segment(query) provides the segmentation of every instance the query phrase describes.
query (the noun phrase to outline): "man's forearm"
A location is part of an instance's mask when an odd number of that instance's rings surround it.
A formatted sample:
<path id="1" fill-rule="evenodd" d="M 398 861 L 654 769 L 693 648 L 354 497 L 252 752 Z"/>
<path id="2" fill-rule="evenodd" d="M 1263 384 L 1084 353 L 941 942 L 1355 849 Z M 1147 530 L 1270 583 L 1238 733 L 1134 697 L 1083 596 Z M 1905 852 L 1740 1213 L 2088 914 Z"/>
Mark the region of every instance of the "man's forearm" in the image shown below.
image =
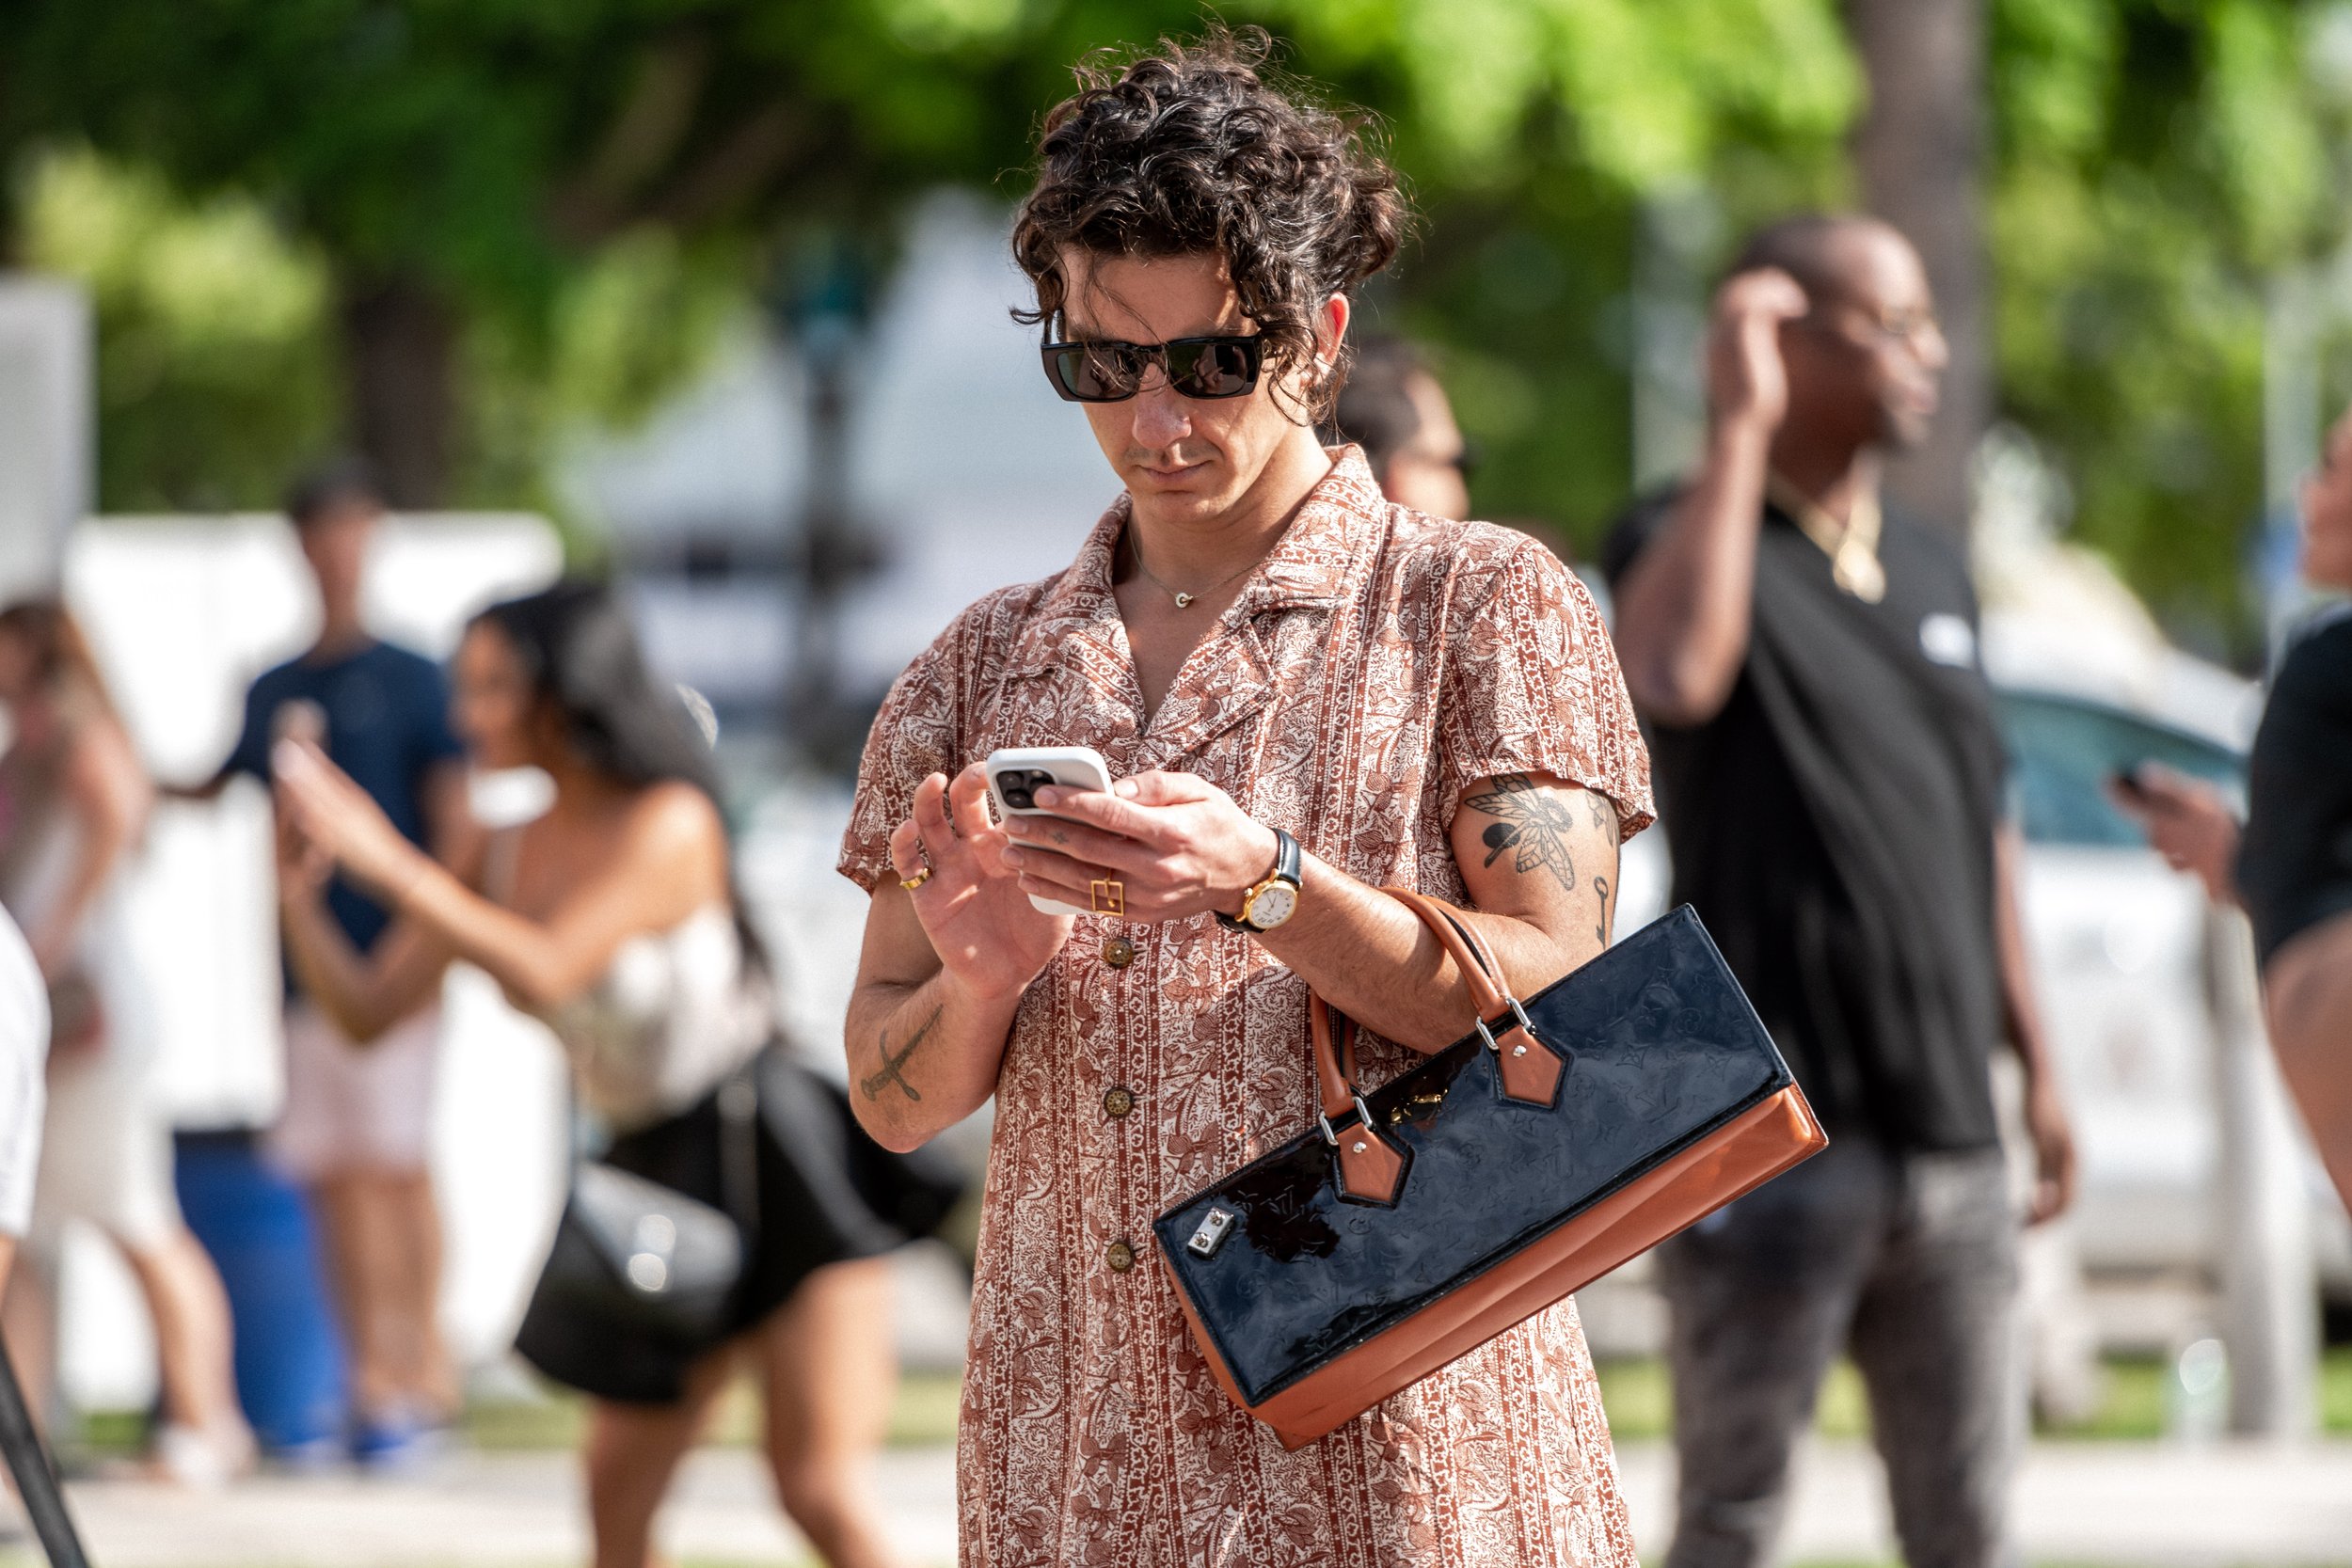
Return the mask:
<path id="1" fill-rule="evenodd" d="M 861 1124 L 885 1148 L 910 1151 L 973 1113 L 993 1095 L 1020 995 L 999 1000 L 977 998 L 943 971 L 915 985 L 870 983 L 853 999 L 846 1033 L 850 1099 Z"/>
<path id="2" fill-rule="evenodd" d="M 1995 947 L 2006 1034 L 2031 1082 L 2044 1083 L 2049 1075 L 2048 1050 L 2036 998 L 2029 951 L 2023 924 L 2020 883 L 2023 873 L 2024 840 L 2013 824 L 2005 824 L 1996 830 L 1994 848 Z"/>
<path id="3" fill-rule="evenodd" d="M 1721 709 L 1738 677 L 1750 637 L 1757 529 L 1769 471 L 1770 432 L 1748 423 L 1733 422 L 1711 431 L 1705 459 L 1657 536 L 1624 574 L 1618 586 L 1615 637 L 1626 678 L 1638 705 L 1654 719 L 1676 725 L 1701 724 Z"/>
<path id="4" fill-rule="evenodd" d="M 1290 922 L 1256 939 L 1333 1006 L 1400 1043 L 1423 1051 L 1441 1050 L 1470 1031 L 1472 1010 L 1468 988 L 1440 942 L 1400 902 L 1309 856 L 1300 910 Z M 1568 947 L 1531 922 L 1486 912 L 1463 911 L 1484 936 L 1508 978 L 1506 989 L 1530 995 L 1600 950 L 1597 927 L 1589 951 Z"/>

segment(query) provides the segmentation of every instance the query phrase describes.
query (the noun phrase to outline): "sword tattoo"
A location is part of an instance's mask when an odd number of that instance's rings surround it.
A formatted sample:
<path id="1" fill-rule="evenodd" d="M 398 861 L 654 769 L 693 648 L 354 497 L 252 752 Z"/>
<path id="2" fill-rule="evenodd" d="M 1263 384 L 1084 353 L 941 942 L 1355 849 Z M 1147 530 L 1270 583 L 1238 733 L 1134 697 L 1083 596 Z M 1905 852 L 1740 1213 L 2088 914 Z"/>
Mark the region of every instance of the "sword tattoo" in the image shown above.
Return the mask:
<path id="1" fill-rule="evenodd" d="M 936 1006 L 930 1016 L 917 1026 L 896 1055 L 891 1054 L 888 1030 L 882 1031 L 878 1045 L 879 1067 L 874 1072 L 862 1078 L 859 1085 L 862 1093 L 869 1101 L 877 1100 L 883 1088 L 895 1084 L 910 1101 L 919 1102 L 923 1098 L 904 1075 L 903 1068 L 936 1023 L 944 1008 Z"/>

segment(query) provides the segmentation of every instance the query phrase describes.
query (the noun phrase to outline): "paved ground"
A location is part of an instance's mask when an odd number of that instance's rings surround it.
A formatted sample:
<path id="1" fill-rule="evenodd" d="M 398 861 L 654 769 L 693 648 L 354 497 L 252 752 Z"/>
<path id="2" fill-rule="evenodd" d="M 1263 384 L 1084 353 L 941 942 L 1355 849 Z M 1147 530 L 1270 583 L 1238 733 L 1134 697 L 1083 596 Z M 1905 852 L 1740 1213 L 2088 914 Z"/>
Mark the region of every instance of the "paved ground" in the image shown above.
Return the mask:
<path id="1" fill-rule="evenodd" d="M 215 1497 L 195 1497 L 118 1481 L 80 1484 L 73 1499 L 97 1568 L 559 1568 L 585 1556 L 573 1467 L 565 1455 L 455 1455 L 405 1481 L 269 1477 Z M 2021 1485 L 2018 1514 L 2028 1559 L 2036 1562 L 2161 1568 L 2352 1565 L 2352 1444 L 2287 1449 L 2084 1443 L 2038 1446 Z M 796 1541 L 770 1505 L 755 1456 L 740 1450 L 710 1450 L 695 1456 L 667 1524 L 672 1549 L 700 1561 L 747 1565 L 791 1562 Z M 1785 1555 L 1792 1560 L 1875 1561 L 1892 1559 L 1876 1462 L 1866 1448 L 1822 1445 L 1809 1455 Z M 916 1562 L 951 1562 L 954 1544 L 951 1460 L 945 1449 L 893 1451 L 883 1473 L 893 1528 Z M 1629 1446 L 1620 1456 L 1640 1542 L 1653 1558 L 1665 1544 L 1672 1461 L 1659 1445 Z"/>

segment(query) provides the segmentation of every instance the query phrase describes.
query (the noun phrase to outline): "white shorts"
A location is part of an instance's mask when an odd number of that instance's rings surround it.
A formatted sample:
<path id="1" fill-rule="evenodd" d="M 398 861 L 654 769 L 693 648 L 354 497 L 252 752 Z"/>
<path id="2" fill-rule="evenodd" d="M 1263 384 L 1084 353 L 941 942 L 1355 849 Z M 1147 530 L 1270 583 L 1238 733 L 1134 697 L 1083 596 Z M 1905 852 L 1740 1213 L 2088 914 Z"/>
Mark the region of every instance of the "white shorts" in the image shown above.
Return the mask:
<path id="1" fill-rule="evenodd" d="M 307 1182 L 355 1170 L 415 1172 L 428 1165 L 439 1049 L 439 1007 L 428 1006 L 393 1026 L 367 1046 L 356 1045 L 316 1007 L 299 1001 L 291 1004 L 285 1016 L 286 1099 L 281 1117 L 266 1145 L 272 1161 L 294 1179 Z"/>
<path id="2" fill-rule="evenodd" d="M 49 1074 L 47 1116 L 34 1207 L 33 1230 L 39 1246 L 54 1245 L 58 1227 L 69 1219 L 91 1224 L 127 1248 L 139 1251 L 166 1242 L 183 1224 L 175 1186 L 171 1127 L 151 1090 L 146 1065 L 103 1050 L 87 1058 L 60 1061 Z"/>

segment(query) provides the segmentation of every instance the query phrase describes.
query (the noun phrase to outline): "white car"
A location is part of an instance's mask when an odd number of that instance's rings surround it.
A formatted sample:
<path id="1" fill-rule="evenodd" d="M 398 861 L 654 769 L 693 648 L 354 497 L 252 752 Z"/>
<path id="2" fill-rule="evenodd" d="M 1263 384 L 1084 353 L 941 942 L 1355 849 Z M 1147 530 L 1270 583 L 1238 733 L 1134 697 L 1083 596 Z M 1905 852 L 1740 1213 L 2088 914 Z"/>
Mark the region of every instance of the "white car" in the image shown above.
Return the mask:
<path id="1" fill-rule="evenodd" d="M 2166 865 L 2107 793 L 2112 776 L 2150 759 L 2217 782 L 2243 799 L 2244 756 L 2222 740 L 2105 700 L 2047 688 L 2007 686 L 1999 694 L 2016 798 L 2028 845 L 2022 906 L 2042 1006 L 2075 1121 L 2083 1182 L 2074 1230 L 2084 1268 L 2094 1275 L 2209 1270 L 2218 1254 L 2215 1195 L 2221 1189 L 2215 1027 L 2206 981 L 2208 911 L 2201 884 Z M 2305 1158 L 2309 1208 L 2321 1280 L 2331 1297 L 2352 1299 L 2352 1227 L 2314 1159 Z"/>

